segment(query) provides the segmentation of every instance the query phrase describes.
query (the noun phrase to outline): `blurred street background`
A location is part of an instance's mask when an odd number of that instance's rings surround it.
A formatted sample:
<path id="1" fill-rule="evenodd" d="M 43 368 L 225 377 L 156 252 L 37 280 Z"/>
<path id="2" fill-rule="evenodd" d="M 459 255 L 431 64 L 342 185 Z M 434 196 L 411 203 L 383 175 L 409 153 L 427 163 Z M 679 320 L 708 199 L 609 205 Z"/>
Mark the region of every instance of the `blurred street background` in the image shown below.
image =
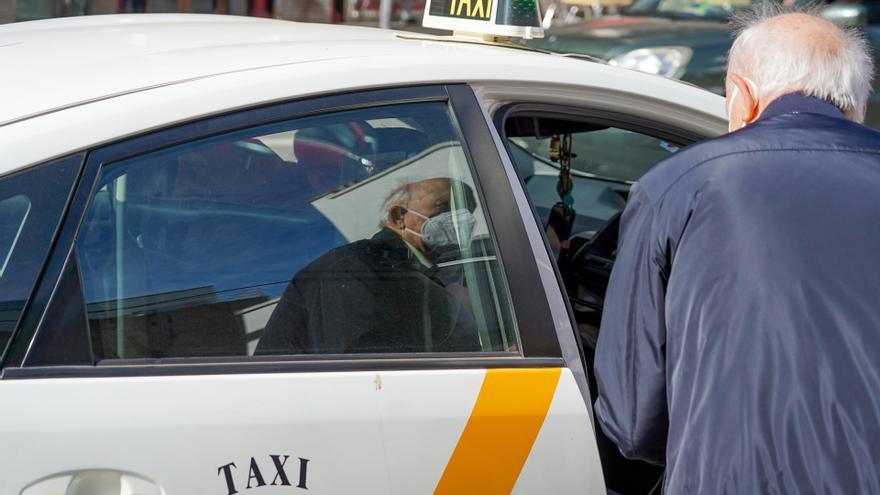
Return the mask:
<path id="1" fill-rule="evenodd" d="M 66 16 L 119 13 L 212 13 L 269 17 L 308 22 L 335 23 L 358 23 L 378 25 L 380 21 L 380 7 L 382 0 L 0 0 L 0 24 L 5 23 Z M 424 7 L 424 0 L 385 0 L 389 8 L 388 22 L 401 25 L 419 25 Z"/>
<path id="2" fill-rule="evenodd" d="M 209 13 L 270 17 L 305 22 L 361 24 L 419 30 L 426 0 L 0 0 L 0 24 L 65 16 L 122 13 Z M 634 0 L 539 0 L 548 25 L 555 19 L 554 24 L 564 23 L 616 14 Z"/>

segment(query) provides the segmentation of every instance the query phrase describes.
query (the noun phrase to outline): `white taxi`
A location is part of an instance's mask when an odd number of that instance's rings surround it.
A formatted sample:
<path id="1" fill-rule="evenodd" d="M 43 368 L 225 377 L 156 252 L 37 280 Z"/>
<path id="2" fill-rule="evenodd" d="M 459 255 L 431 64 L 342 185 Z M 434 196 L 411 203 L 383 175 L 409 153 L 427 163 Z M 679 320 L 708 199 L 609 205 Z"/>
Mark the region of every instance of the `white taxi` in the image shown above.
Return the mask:
<path id="1" fill-rule="evenodd" d="M 0 26 L 0 277 L 0 494 L 18 495 L 524 494 L 647 493 L 658 482 L 658 469 L 622 460 L 592 424 L 590 368 L 606 280 L 614 258 L 617 219 L 632 183 L 653 164 L 693 141 L 725 131 L 722 98 L 686 84 L 582 59 L 532 52 L 500 41 L 494 36 L 541 35 L 521 18 L 530 2 L 452 1 L 429 7 L 429 26 L 457 27 L 476 34 L 445 38 L 372 29 L 221 16 L 175 15 L 103 16 L 40 21 Z"/>

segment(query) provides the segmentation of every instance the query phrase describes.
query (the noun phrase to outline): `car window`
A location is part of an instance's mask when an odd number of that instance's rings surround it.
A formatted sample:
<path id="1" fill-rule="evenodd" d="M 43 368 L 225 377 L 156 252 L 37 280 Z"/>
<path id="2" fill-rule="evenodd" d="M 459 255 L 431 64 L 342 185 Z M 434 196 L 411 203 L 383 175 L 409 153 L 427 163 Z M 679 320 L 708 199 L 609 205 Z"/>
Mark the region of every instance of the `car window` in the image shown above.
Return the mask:
<path id="1" fill-rule="evenodd" d="M 80 163 L 80 156 L 44 165 L 0 179 L 0 358 L 18 322 L 44 262 L 74 179 Z"/>
<path id="2" fill-rule="evenodd" d="M 665 15 L 677 17 L 716 18 L 726 18 L 738 10 L 748 7 L 753 4 L 755 0 L 701 0 L 697 1 L 691 0 L 638 0 L 624 11 L 629 15 Z"/>
<path id="3" fill-rule="evenodd" d="M 651 136 L 619 128 L 599 126 L 570 132 L 573 155 L 571 161 L 573 187 L 571 192 L 576 215 L 572 235 L 589 238 L 624 208 L 630 185 L 656 163 L 678 150 L 678 145 Z M 559 164 L 551 157 L 551 149 L 560 134 L 513 136 L 508 138 L 512 157 L 523 180 L 538 214 L 541 225 L 546 226 L 552 206 L 560 201 L 557 185 L 559 174 Z"/>
<path id="4" fill-rule="evenodd" d="M 77 247 L 94 350 L 98 359 L 362 353 L 517 351 L 518 345 L 506 287 L 489 228 L 455 123 L 445 102 L 394 105 L 310 117 L 194 142 L 108 165 L 103 170 L 78 239 Z"/>

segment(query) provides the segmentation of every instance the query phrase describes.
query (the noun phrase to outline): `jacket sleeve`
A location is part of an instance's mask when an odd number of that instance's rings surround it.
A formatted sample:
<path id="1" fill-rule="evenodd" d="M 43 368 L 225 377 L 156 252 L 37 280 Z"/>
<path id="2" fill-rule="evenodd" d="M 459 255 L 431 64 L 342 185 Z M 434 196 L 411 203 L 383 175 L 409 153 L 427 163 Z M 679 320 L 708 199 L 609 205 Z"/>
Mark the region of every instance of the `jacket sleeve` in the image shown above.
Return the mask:
<path id="1" fill-rule="evenodd" d="M 665 355 L 666 329 L 665 325 L 666 249 L 657 231 L 654 207 L 637 183 L 630 192 L 630 199 L 622 216 L 617 256 L 608 287 L 595 357 L 595 371 L 599 393 L 595 409 L 599 423 L 608 437 L 616 443 L 624 456 L 657 464 L 664 463 L 668 421 L 665 375 Z"/>

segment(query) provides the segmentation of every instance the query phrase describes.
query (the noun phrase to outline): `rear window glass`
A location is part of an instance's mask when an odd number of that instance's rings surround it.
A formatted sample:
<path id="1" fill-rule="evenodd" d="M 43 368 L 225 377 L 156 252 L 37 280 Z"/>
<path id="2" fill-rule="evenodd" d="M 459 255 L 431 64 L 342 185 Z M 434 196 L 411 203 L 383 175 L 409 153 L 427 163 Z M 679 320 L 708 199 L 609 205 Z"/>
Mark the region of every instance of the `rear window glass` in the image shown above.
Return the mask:
<path id="1" fill-rule="evenodd" d="M 445 102 L 389 106 L 310 117 L 199 141 L 106 166 L 77 241 L 94 352 L 101 359 L 317 354 L 455 352 L 518 352 L 518 344 L 505 283 L 490 231 L 454 120 Z"/>

